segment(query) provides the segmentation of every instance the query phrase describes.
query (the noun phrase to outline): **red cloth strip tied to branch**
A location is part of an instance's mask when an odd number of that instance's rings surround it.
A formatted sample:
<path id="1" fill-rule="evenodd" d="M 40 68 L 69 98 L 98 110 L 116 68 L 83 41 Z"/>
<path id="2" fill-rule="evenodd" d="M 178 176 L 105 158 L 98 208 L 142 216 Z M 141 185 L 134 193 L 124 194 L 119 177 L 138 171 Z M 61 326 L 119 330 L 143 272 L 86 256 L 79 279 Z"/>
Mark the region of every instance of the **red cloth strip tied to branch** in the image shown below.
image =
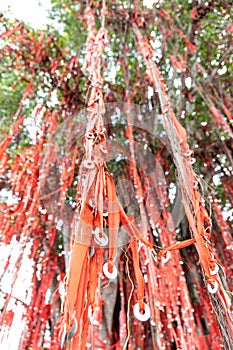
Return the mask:
<path id="1" fill-rule="evenodd" d="M 147 246 L 151 248 L 151 244 L 144 239 L 141 232 L 125 213 L 118 199 L 113 179 L 107 171 L 104 163 L 101 158 L 97 158 L 94 151 L 97 144 L 101 144 L 100 151 L 105 152 L 104 146 L 105 138 L 102 116 L 105 110 L 103 100 L 101 71 L 102 51 L 107 42 L 107 32 L 105 28 L 100 28 L 97 34 L 94 28 L 92 11 L 88 9 L 86 13 L 89 30 L 88 43 L 83 70 L 88 72 L 88 76 L 91 81 L 91 91 L 87 103 L 88 124 L 86 130 L 84 146 L 85 150 L 85 156 L 81 168 L 81 178 L 79 190 L 81 194 L 81 200 L 78 217 L 73 234 L 73 242 L 67 278 L 64 311 L 62 318 L 60 334 L 62 349 L 66 343 L 69 349 L 85 349 L 87 341 L 94 341 L 91 335 L 94 325 L 101 324 L 101 313 L 97 311 L 101 308 L 100 281 L 103 275 L 111 281 L 117 277 L 116 252 L 118 233 L 120 223 L 124 226 L 132 241 L 130 245 L 137 287 L 137 302 L 134 306 L 135 317 L 142 321 L 147 321 L 150 316 L 150 308 L 145 302 L 145 288 L 144 279 L 140 268 L 137 239 L 141 241 Z M 108 260 L 104 264 L 106 248 L 108 252 Z M 105 232 L 108 227 L 108 236 Z"/>
<path id="2" fill-rule="evenodd" d="M 210 239 L 211 220 L 203 204 L 203 201 L 196 187 L 196 176 L 192 166 L 193 161 L 191 157 L 191 153 L 187 141 L 186 131 L 178 121 L 172 109 L 169 97 L 168 97 L 163 79 L 159 70 L 156 64 L 153 60 L 153 51 L 146 39 L 144 39 L 135 23 L 134 28 L 138 45 L 138 51 L 143 55 L 149 74 L 150 79 L 158 93 L 161 106 L 164 126 L 168 136 L 171 146 L 174 160 L 178 173 L 186 215 L 193 235 L 193 239 L 187 242 L 187 245 L 192 244 L 194 240 L 202 268 L 208 292 L 219 302 L 224 310 L 225 320 L 225 325 L 220 324 L 220 326 L 227 326 L 229 334 L 233 334 L 233 330 L 232 317 L 230 309 L 230 298 L 226 292 L 218 273 L 219 267 L 213 255 Z M 165 249 L 165 255 L 168 250 L 178 249 L 177 244 L 173 247 Z M 180 249 L 186 244 L 183 242 Z"/>

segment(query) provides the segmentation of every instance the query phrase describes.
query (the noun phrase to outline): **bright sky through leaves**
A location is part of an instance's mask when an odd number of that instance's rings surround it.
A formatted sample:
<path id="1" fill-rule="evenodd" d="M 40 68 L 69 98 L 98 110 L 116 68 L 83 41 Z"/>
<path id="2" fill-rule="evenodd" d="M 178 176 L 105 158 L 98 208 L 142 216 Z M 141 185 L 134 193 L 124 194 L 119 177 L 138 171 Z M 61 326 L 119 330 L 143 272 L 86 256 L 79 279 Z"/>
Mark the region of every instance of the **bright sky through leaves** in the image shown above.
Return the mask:
<path id="1" fill-rule="evenodd" d="M 14 0 L 3 0 L 0 4 L 0 12 L 6 13 L 8 10 L 10 17 L 19 19 L 24 21 L 30 24 L 36 28 L 43 28 L 48 22 L 47 16 L 48 12 L 51 7 L 51 3 L 50 0 L 20 0 L 22 1 Z"/>
<path id="2" fill-rule="evenodd" d="M 31 25 L 35 28 L 43 28 L 49 21 L 47 17 L 48 11 L 51 7 L 51 0 L 20 0 L 22 1 L 16 0 L 3 0 L 0 4 L 0 12 L 4 12 L 8 11 L 10 16 L 24 21 Z M 153 3 L 158 2 L 153 0 L 144 0 L 144 5 L 152 9 Z"/>

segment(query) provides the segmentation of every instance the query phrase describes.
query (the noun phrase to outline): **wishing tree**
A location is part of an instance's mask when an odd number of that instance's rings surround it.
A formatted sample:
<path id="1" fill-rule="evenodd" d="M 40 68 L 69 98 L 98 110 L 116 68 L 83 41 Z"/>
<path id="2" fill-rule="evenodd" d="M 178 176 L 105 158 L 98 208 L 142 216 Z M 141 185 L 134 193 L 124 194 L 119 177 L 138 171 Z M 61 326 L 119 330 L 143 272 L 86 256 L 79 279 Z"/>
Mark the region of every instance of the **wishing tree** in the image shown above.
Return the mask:
<path id="1" fill-rule="evenodd" d="M 233 199 L 232 174 L 233 165 L 232 94 L 231 80 L 232 64 L 232 5 L 223 1 L 155 1 L 150 9 L 140 1 L 76 1 L 54 0 L 51 12 L 51 23 L 46 30 L 36 30 L 18 20 L 12 21 L 2 14 L 1 18 L 0 53 L 1 80 L 0 95 L 0 183 L 1 277 L 0 294 L 1 316 L 0 344 L 2 349 L 169 349 L 233 349 L 232 303 L 233 267 L 232 209 Z"/>

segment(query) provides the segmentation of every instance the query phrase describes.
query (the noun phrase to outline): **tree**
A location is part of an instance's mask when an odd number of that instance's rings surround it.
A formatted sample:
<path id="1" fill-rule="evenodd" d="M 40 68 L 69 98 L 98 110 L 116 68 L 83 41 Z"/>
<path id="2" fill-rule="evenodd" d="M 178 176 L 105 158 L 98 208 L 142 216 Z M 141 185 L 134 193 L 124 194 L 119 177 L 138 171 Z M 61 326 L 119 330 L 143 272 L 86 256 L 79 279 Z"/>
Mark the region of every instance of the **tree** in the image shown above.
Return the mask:
<path id="1" fill-rule="evenodd" d="M 1 86 L 0 106 L 2 135 L 0 152 L 2 269 L 1 304 L 2 329 L 0 338 L 3 346 L 20 349 L 44 349 L 48 348 L 97 349 L 216 349 L 233 347 L 231 306 L 232 272 L 232 126 L 231 49 L 232 37 L 231 6 L 226 2 L 213 1 L 206 3 L 178 1 L 157 1 L 150 10 L 141 1 L 83 2 L 53 0 L 52 18 L 62 26 L 58 29 L 49 25 L 46 31 L 34 30 L 24 23 L 1 17 Z"/>

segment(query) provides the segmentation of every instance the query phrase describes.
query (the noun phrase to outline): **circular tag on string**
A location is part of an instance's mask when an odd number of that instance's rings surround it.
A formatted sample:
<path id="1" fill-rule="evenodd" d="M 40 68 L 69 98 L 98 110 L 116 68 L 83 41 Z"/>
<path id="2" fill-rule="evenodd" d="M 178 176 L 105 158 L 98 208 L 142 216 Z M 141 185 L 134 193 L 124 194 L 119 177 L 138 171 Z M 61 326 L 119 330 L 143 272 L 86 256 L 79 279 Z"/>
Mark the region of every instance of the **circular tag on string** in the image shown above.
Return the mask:
<path id="1" fill-rule="evenodd" d="M 88 149 L 83 148 L 88 122 L 94 112 L 91 108 L 83 109 L 78 113 L 65 119 L 48 139 L 45 155 L 40 171 L 40 197 L 42 205 L 50 220 L 56 223 L 58 232 L 62 235 L 64 241 L 70 240 L 72 231 L 74 239 L 77 230 L 82 230 L 77 239 L 81 244 L 88 245 L 93 244 L 92 231 L 98 229 L 103 233 L 100 235 L 96 234 L 93 241 L 101 247 L 105 248 L 110 244 L 108 228 L 109 214 L 113 214 L 119 211 L 124 211 L 128 218 L 126 222 L 120 224 L 117 240 L 113 241 L 115 246 L 122 246 L 136 238 L 128 233 L 134 224 L 141 235 L 146 235 L 150 229 L 156 238 L 160 216 L 161 216 L 165 208 L 169 214 L 165 219 L 168 231 L 174 231 L 185 215 L 179 185 L 171 180 L 173 176 L 168 172 L 174 166 L 170 151 L 170 146 L 162 122 L 161 116 L 156 114 L 153 110 L 145 110 L 140 106 L 134 104 L 120 103 L 105 104 L 105 111 L 102 116 L 103 124 L 100 129 L 92 130 L 88 133 L 92 149 L 87 158 Z M 106 193 L 106 185 L 103 174 L 101 182 L 98 173 L 101 167 L 114 179 L 117 198 L 114 203 L 109 204 L 109 199 Z M 80 217 L 80 213 L 85 209 L 89 214 Z M 148 216 L 143 213 L 143 207 Z"/>

